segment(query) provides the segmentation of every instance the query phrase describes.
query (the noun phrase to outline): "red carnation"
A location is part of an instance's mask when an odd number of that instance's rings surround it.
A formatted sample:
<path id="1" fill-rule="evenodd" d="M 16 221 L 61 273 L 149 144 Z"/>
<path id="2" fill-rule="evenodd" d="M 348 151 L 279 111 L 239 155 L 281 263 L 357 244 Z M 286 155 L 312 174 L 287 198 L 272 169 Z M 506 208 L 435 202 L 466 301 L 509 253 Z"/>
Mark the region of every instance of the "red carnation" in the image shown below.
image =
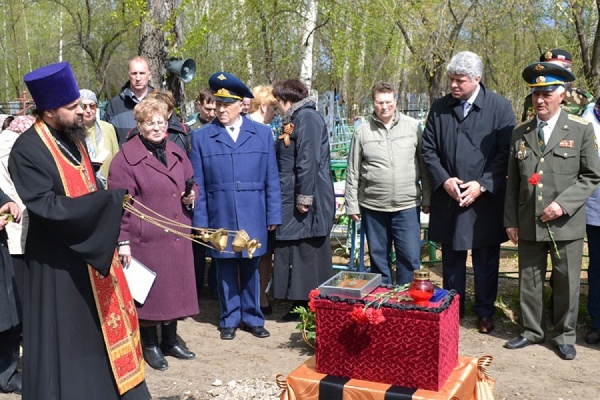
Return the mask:
<path id="1" fill-rule="evenodd" d="M 547 228 L 548 234 L 553 244 L 556 255 L 559 260 L 561 258 L 555 241 L 553 233 L 550 227 L 550 225 L 548 221 L 545 222 Z M 530 177 L 528 181 L 531 185 L 536 186 L 540 182 L 541 178 L 540 174 L 536 173 L 533 173 Z M 546 207 L 543 201 L 543 198 L 541 192 L 541 188 L 540 191 L 540 199 L 542 202 L 542 210 Z"/>
<path id="2" fill-rule="evenodd" d="M 315 298 L 319 295 L 319 293 L 318 289 L 314 289 L 310 291 L 309 295 L 309 299 L 308 306 L 311 312 L 316 312 L 316 308 L 314 302 Z"/>
<path id="3" fill-rule="evenodd" d="M 537 173 L 533 173 L 529 179 L 528 181 L 531 185 L 535 186 L 536 185 L 540 182 L 541 178 L 541 176 Z"/>
<path id="4" fill-rule="evenodd" d="M 350 316 L 351 320 L 352 320 L 358 324 L 363 325 L 367 324 L 369 321 L 369 319 L 363 307 L 359 306 L 357 306 L 353 308 L 354 309 L 350 312 Z"/>
<path id="5" fill-rule="evenodd" d="M 369 323 L 369 324 L 374 325 L 378 325 L 378 324 L 383 322 L 386 320 L 381 309 L 367 308 L 366 313 Z"/>

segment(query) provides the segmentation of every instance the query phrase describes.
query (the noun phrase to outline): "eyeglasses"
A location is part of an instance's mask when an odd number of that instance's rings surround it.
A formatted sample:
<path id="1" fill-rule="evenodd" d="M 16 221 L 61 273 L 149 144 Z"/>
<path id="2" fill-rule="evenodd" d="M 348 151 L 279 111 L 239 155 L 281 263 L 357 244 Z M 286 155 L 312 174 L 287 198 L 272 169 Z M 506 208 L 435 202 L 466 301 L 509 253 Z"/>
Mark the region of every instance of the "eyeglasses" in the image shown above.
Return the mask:
<path id="1" fill-rule="evenodd" d="M 164 121 L 150 121 L 144 122 L 141 124 L 147 128 L 151 128 L 155 126 L 162 127 L 166 126 L 167 124 L 167 122 L 163 120 Z"/>
<path id="2" fill-rule="evenodd" d="M 83 110 L 86 110 L 88 107 L 90 110 L 91 111 L 95 111 L 97 108 L 97 104 L 87 104 L 81 103 L 80 105 Z"/>

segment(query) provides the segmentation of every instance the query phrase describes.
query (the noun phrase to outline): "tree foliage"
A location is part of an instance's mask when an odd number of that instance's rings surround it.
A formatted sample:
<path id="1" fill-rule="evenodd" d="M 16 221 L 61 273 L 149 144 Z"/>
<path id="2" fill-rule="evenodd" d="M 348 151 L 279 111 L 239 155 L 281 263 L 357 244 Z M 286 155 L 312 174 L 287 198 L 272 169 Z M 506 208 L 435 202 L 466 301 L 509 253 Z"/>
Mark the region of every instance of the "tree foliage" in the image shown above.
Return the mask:
<path id="1" fill-rule="evenodd" d="M 508 97 L 518 110 L 527 88 L 520 76 L 523 67 L 538 59 L 540 53 L 551 48 L 563 48 L 574 54 L 574 72 L 579 77 L 577 85 L 596 95 L 600 93 L 600 46 L 598 21 L 600 0 L 400 0 L 303 0 L 295 2 L 275 0 L 4 0 L 4 14 L 0 15 L 3 37 L 0 43 L 4 56 L 0 76 L 0 98 L 5 102 L 15 100 L 25 88 L 21 78 L 29 71 L 42 65 L 63 60 L 70 61 L 81 86 L 95 90 L 102 99 L 115 95 L 127 79 L 127 61 L 137 54 L 153 55 L 154 85 L 162 85 L 167 75 L 163 64 L 171 57 L 195 59 L 197 67 L 196 79 L 182 88 L 191 99 L 205 86 L 210 75 L 221 70 L 232 72 L 252 86 L 291 77 L 299 78 L 306 41 L 307 5 L 316 5 L 316 18 L 309 34 L 313 41 L 312 54 L 311 86 L 318 92 L 334 90 L 350 109 L 364 112 L 369 101 L 370 88 L 376 81 L 387 80 L 398 86 L 401 104 L 411 94 L 426 94 L 429 102 L 447 90 L 445 65 L 456 52 L 464 50 L 474 51 L 482 57 L 485 66 L 484 81 L 488 87 Z M 147 40 L 154 34 L 152 45 Z"/>

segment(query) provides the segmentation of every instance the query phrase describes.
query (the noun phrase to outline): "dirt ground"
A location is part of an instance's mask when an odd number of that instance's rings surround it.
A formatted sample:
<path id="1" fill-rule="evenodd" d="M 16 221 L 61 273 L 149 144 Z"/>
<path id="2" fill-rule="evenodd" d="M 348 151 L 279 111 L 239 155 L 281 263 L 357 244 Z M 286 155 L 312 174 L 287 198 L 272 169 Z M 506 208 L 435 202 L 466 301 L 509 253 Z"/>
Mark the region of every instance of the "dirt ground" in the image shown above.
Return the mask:
<path id="1" fill-rule="evenodd" d="M 271 333 L 271 338 L 259 339 L 246 332 L 239 331 L 234 341 L 223 341 L 219 339 L 218 324 L 218 302 L 204 295 L 200 300 L 201 314 L 196 318 L 180 322 L 179 334 L 189 348 L 197 354 L 197 359 L 190 361 L 181 361 L 168 357 L 170 366 L 168 370 L 160 372 L 147 368 L 146 380 L 154 399 L 165 400 L 194 399 L 211 399 L 214 381 L 221 380 L 224 385 L 233 380 L 263 379 L 274 382 L 276 375 L 289 373 L 313 354 L 313 350 L 304 343 L 293 322 L 282 323 L 276 321 L 289 309 L 289 302 L 274 303 L 274 314 L 267 319 L 266 327 Z M 494 393 L 496 399 L 526 399 L 587 400 L 600 399 L 600 346 L 588 346 L 583 339 L 586 329 L 587 318 L 584 311 L 580 312 L 577 346 L 578 355 L 574 361 L 562 361 L 547 340 L 545 345 L 536 345 L 518 350 L 507 350 L 502 347 L 505 341 L 519 334 L 518 317 L 518 295 L 515 269 L 516 255 L 507 250 L 503 255 L 502 265 L 503 277 L 500 281 L 500 293 L 496 316 L 496 329 L 489 335 L 478 334 L 476 327 L 476 318 L 467 307 L 467 314 L 460 322 L 459 355 L 475 357 L 491 355 L 494 359 L 489 371 L 498 382 Z M 429 265 L 435 283 L 441 283 L 441 268 L 437 265 Z M 582 310 L 584 310 L 587 290 L 585 271 L 582 275 Z M 0 399 L 15 400 L 20 397 L 13 395 L 0 395 Z M 277 398 L 265 396 L 255 398 L 267 400 Z"/>

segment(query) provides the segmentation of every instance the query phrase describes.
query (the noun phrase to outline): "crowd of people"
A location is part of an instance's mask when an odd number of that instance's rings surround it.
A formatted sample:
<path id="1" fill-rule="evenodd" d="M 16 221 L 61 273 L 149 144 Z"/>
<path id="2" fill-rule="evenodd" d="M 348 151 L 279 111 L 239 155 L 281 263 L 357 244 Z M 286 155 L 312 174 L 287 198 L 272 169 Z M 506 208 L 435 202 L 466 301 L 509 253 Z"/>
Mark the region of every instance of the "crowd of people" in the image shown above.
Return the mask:
<path id="1" fill-rule="evenodd" d="M 307 306 L 309 292 L 333 275 L 330 233 L 334 222 L 335 202 L 330 165 L 329 131 L 305 85 L 296 78 L 250 88 L 234 74 L 216 71 L 196 99 L 197 113 L 184 123 L 177 117 L 172 93 L 152 88 L 148 61 L 139 55 L 128 63 L 129 80 L 107 106 L 103 121 L 99 118 L 97 94 L 79 87 L 68 63 L 49 64 L 23 77 L 36 106 L 31 116 L 0 116 L 0 315 L 0 392 L 23 392 L 23 399 L 150 399 L 144 378 L 144 361 L 157 371 L 169 368 L 167 356 L 189 361 L 197 356 L 178 337 L 177 322 L 199 313 L 199 297 L 205 285 L 220 305 L 220 340 L 234 340 L 239 328 L 260 339 L 270 337 L 264 318 L 272 312 L 266 290 L 272 275 L 273 297 L 293 303 L 281 321 L 297 320 L 296 306 Z M 518 125 L 510 101 L 483 86 L 483 63 L 477 54 L 459 51 L 447 65 L 450 93 L 434 101 L 424 126 L 398 110 L 396 86 L 383 81 L 372 87 L 373 112 L 357 127 L 350 145 L 345 191 L 346 213 L 365 228 L 372 271 L 381 274 L 384 284 L 408 284 L 421 264 L 421 213 L 429 214 L 429 239 L 442 244 L 443 288 L 458 292 L 461 318 L 466 312 L 466 256 L 471 252 L 475 286 L 474 307 L 480 333 L 493 332 L 501 243 L 510 240 L 518 245 L 522 334 L 504 344 L 507 349 L 518 349 L 550 338 L 561 359 L 574 359 L 583 239 L 587 231 L 590 253 L 588 310 L 593 322 L 585 341 L 600 344 L 600 193 L 596 188 L 600 183 L 600 105 L 590 103 L 591 95 L 574 88 L 570 53 L 557 49 L 546 52 L 521 73 L 532 91 L 525 101 L 524 122 Z M 139 262 L 155 273 L 154 283 L 143 303 L 133 300 L 123 270 Z M 543 296 L 548 254 L 552 263 L 552 331 L 546 333 Z M 242 244 L 219 242 L 224 232 L 239 232 Z M 282 125 L 275 133 L 269 124 L 278 113 Z M 17 370 L 21 337 L 23 341 L 22 374 Z"/>

